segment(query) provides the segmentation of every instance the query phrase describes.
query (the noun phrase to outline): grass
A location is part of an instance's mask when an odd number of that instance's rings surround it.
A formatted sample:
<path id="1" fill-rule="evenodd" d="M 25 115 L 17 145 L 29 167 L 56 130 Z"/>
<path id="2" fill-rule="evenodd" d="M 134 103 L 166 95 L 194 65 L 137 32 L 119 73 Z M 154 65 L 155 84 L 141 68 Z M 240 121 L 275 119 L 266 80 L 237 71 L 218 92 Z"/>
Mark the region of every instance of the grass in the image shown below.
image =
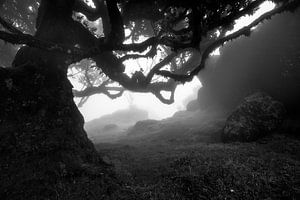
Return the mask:
<path id="1" fill-rule="evenodd" d="M 274 135 L 252 143 L 233 143 L 229 144 L 215 143 L 200 143 L 202 142 L 187 144 L 173 143 L 169 141 L 154 142 L 150 143 L 146 139 L 145 143 L 109 144 L 97 144 L 96 147 L 106 161 L 112 163 L 115 167 L 118 178 L 122 181 L 125 186 L 124 199 L 158 200 L 215 199 L 299 199 L 300 195 L 300 141 L 283 135 Z"/>

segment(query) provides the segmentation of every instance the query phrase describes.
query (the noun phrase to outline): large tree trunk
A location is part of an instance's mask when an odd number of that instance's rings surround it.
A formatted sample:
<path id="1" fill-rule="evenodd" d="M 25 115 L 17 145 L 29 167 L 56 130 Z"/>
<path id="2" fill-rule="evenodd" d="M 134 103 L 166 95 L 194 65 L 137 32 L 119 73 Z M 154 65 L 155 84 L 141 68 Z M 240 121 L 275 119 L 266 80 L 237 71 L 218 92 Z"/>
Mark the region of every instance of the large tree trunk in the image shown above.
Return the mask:
<path id="1" fill-rule="evenodd" d="M 14 68 L 0 68 L 0 174 L 0 199 L 40 199 L 115 199 L 119 186 L 110 167 L 101 160 L 94 147 L 88 138 L 83 128 L 84 120 L 73 101 L 72 86 L 67 78 L 66 56 L 55 52 L 49 52 L 29 47 L 21 47 L 13 63 Z M 72 20 L 72 6 L 73 0 L 60 0 L 50 1 L 42 0 L 39 13 L 36 37 L 40 39 L 71 46 L 77 44 L 83 47 L 92 45 L 95 39 L 81 24 Z"/>
<path id="2" fill-rule="evenodd" d="M 11 200 L 16 199 L 113 199 L 112 193 L 116 192 L 117 186 L 110 167 L 101 160 L 92 144 L 83 129 L 84 120 L 73 101 L 72 87 L 67 78 L 65 72 L 54 67 L 49 67 L 45 65 L 32 65 L 28 64 L 20 67 L 7 69 L 0 67 L 0 173 L 0 199 L 7 199 Z"/>

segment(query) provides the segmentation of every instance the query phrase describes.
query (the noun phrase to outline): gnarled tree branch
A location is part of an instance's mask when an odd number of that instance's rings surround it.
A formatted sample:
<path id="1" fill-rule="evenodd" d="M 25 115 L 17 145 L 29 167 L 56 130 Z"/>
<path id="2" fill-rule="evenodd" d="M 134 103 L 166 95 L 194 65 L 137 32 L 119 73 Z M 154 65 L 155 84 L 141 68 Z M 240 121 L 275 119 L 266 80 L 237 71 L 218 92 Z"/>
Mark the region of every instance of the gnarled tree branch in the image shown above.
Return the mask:
<path id="1" fill-rule="evenodd" d="M 22 32 L 15 27 L 10 23 L 5 20 L 1 17 L 0 18 L 0 24 L 6 29 L 10 32 L 16 34 L 22 34 Z"/>
<path id="2" fill-rule="evenodd" d="M 104 4 L 104 0 L 93 0 L 93 2 L 95 6 L 95 8 L 93 8 L 89 6 L 84 2 L 81 0 L 77 0 L 75 1 L 74 10 L 75 12 L 79 12 L 83 14 L 87 17 L 88 20 L 93 21 L 97 20 L 98 19 L 103 16 L 107 12 L 106 7 Z"/>
<path id="3" fill-rule="evenodd" d="M 190 1 L 184 13 L 173 20 L 174 21 L 183 19 L 186 17 L 190 19 L 188 27 L 186 26 L 179 30 L 175 30 L 171 29 L 163 30 L 163 22 L 158 34 L 139 43 L 127 44 L 122 44 L 125 38 L 124 31 L 123 19 L 117 4 L 117 0 L 107 0 L 105 5 L 104 0 L 94 0 L 96 8 L 92 8 L 88 6 L 80 0 L 77 1 L 74 10 L 84 14 L 91 20 L 102 17 L 104 23 L 108 23 L 104 29 L 106 41 L 99 39 L 94 46 L 91 46 L 87 49 L 44 41 L 28 34 L 24 34 L 16 29 L 4 20 L 0 18 L 0 22 L 8 32 L 0 31 L 0 38 L 8 42 L 15 44 L 22 44 L 48 51 L 57 51 L 67 55 L 69 64 L 85 58 L 95 58 L 95 60 L 104 73 L 112 80 L 118 82 L 126 89 L 138 92 L 151 92 L 164 103 L 172 103 L 174 100 L 174 92 L 178 82 L 185 82 L 190 81 L 205 67 L 205 63 L 211 52 L 226 42 L 237 38 L 243 35 L 249 35 L 252 28 L 267 19 L 276 14 L 299 6 L 300 2 L 296 0 L 285 1 L 273 10 L 264 14 L 249 25 L 227 36 L 222 35 L 222 37 L 211 43 L 202 51 L 200 64 L 193 69 L 188 68 L 172 70 L 162 70 L 162 68 L 172 62 L 181 52 L 186 51 L 190 48 L 197 49 L 202 38 L 202 36 L 213 31 L 217 28 L 224 27 L 231 22 L 243 15 L 253 12 L 264 0 L 257 0 L 250 3 L 247 1 L 243 1 L 244 7 L 239 5 L 235 8 L 236 12 L 220 18 L 220 21 L 211 24 L 200 12 L 201 8 L 193 5 L 198 5 L 197 2 Z M 120 65 L 124 60 L 132 58 L 136 59 L 142 57 L 153 57 L 157 52 L 157 45 L 160 45 L 171 48 L 171 53 L 154 66 L 146 76 L 141 72 L 137 72 L 131 77 L 124 73 L 121 67 L 113 65 Z M 91 83 L 89 87 L 82 91 L 74 91 L 75 96 L 82 97 L 83 102 L 87 100 L 87 96 L 98 93 L 102 93 L 114 98 L 122 95 L 124 89 L 108 87 L 105 84 L 95 87 Z M 215 19 L 227 8 L 222 7 L 221 11 L 217 9 L 212 8 L 212 18 Z M 170 79 L 166 82 L 153 82 L 154 75 L 159 75 Z M 122 51 L 126 53 L 131 52 L 120 59 L 116 57 L 112 51 Z M 171 92 L 170 98 L 164 98 L 160 91 L 166 91 Z M 183 37 L 178 39 L 176 34 L 191 35 L 187 38 Z M 175 7 L 184 4 L 182 1 L 176 1 Z M 118 91 L 117 95 L 108 91 Z M 147 50 L 147 54 L 140 54 Z M 194 34 L 189 34 L 190 30 Z M 165 14 L 173 14 L 171 12 Z M 212 19 L 208 16 L 207 19 Z"/>
<path id="4" fill-rule="evenodd" d="M 256 26 L 263 21 L 269 19 L 273 16 L 277 14 L 281 13 L 287 10 L 292 9 L 299 6 L 300 2 L 295 0 L 291 2 L 285 3 L 279 6 L 271 11 L 265 13 L 255 20 L 250 24 L 239 30 L 229 35 L 219 39 L 215 41 L 206 48 L 203 52 L 201 58 L 201 63 L 188 74 L 176 74 L 165 70 L 157 71 L 156 74 L 159 75 L 170 78 L 174 80 L 179 81 L 183 83 L 186 82 L 191 81 L 193 77 L 199 73 L 205 66 L 206 61 L 210 54 L 217 48 L 225 43 L 225 42 L 233 40 L 244 35 L 245 36 L 249 36 L 251 33 L 251 29 Z"/>

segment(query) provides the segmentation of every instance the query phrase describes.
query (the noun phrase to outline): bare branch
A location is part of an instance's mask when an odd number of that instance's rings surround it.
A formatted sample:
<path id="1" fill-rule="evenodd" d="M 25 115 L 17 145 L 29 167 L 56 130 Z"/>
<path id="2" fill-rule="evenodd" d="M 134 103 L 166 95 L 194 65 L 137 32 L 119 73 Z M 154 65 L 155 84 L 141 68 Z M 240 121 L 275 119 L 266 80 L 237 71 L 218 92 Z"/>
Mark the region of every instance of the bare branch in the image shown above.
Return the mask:
<path id="1" fill-rule="evenodd" d="M 31 35 L 22 33 L 18 34 L 5 32 L 6 31 L 0 31 L 0 39 L 13 44 L 25 44 L 31 47 L 33 47 L 49 51 L 57 51 L 66 54 L 70 56 L 70 58 L 72 57 L 77 61 L 90 56 L 87 55 L 92 52 L 98 51 L 99 50 L 92 49 L 88 54 L 83 50 L 79 48 L 75 47 L 69 47 L 65 45 L 61 45 L 54 43 L 37 39 L 37 38 Z"/>
<path id="2" fill-rule="evenodd" d="M 120 58 L 120 61 L 123 62 L 130 59 L 146 58 L 152 58 L 156 55 L 157 51 L 157 45 L 153 45 L 149 51 L 145 54 L 128 54 Z"/>
<path id="3" fill-rule="evenodd" d="M 148 84 L 150 83 L 152 79 L 155 74 L 156 73 L 163 67 L 172 61 L 178 54 L 173 52 L 174 53 L 172 53 L 165 58 L 160 62 L 153 67 L 148 74 L 146 78 L 146 83 Z"/>
<path id="4" fill-rule="evenodd" d="M 15 27 L 10 23 L 6 21 L 1 17 L 0 18 L 0 24 L 6 29 L 10 32 L 13 33 L 18 34 L 22 34 L 22 32 Z"/>
<path id="5" fill-rule="evenodd" d="M 63 45 L 41 40 L 31 35 L 22 33 L 23 34 L 17 34 L 9 33 L 4 31 L 0 31 L 0 39 L 13 44 L 25 44 L 29 46 L 49 51 L 56 51 L 60 52 L 69 56 L 72 62 L 76 62 L 81 60 L 85 58 L 90 58 L 103 53 L 103 52 L 108 51 L 118 50 L 123 51 L 129 51 L 142 52 L 151 46 L 160 44 L 173 47 L 180 48 L 188 48 L 191 44 L 182 44 L 178 42 L 173 42 L 167 39 L 163 38 L 159 39 L 160 38 L 154 37 L 150 38 L 143 42 L 134 44 L 125 44 L 117 45 L 103 44 L 93 47 L 89 49 L 79 48 L 76 47 Z"/>
<path id="6" fill-rule="evenodd" d="M 300 2 L 296 0 L 287 3 L 285 3 L 270 11 L 262 15 L 247 26 L 229 35 L 219 39 L 215 41 L 206 48 L 202 54 L 201 59 L 201 63 L 188 74 L 187 75 L 181 74 L 176 74 L 165 70 L 157 71 L 156 74 L 166 77 L 171 78 L 174 80 L 179 81 L 183 83 L 189 81 L 191 81 L 193 77 L 199 73 L 205 66 L 206 61 L 210 54 L 217 48 L 225 43 L 225 42 L 233 40 L 242 36 L 249 36 L 251 32 L 251 29 L 259 24 L 265 20 L 269 19 L 273 16 L 277 14 L 281 13 L 285 11 L 299 6 Z"/>
<path id="7" fill-rule="evenodd" d="M 152 92 L 162 103 L 166 104 L 170 104 L 174 103 L 174 98 L 175 88 L 174 90 L 169 92 L 171 92 L 171 95 L 169 99 L 166 99 L 165 96 L 164 98 L 160 92 Z"/>
<path id="8" fill-rule="evenodd" d="M 88 20 L 93 21 L 97 20 L 98 19 L 104 15 L 106 11 L 106 8 L 104 4 L 104 0 L 93 0 L 93 2 L 96 8 L 93 8 L 89 6 L 84 2 L 81 0 L 76 0 L 75 3 L 74 7 L 74 11 L 79 12 L 83 14 L 87 17 Z"/>
<path id="9" fill-rule="evenodd" d="M 112 44 L 122 44 L 125 38 L 125 34 L 124 27 L 123 19 L 117 5 L 117 1 L 115 0 L 110 0 L 106 1 L 111 28 L 110 32 L 107 39 L 108 39 L 108 42 Z"/>
<path id="10" fill-rule="evenodd" d="M 147 89 L 153 94 L 163 103 L 168 104 L 172 104 L 174 101 L 174 97 L 175 91 L 177 84 L 174 80 L 171 79 L 166 82 L 158 82 L 152 83 L 148 85 Z M 161 93 L 163 91 L 169 92 L 171 93 L 169 99 L 165 98 Z"/>
<path id="11" fill-rule="evenodd" d="M 78 107 L 82 107 L 87 101 L 89 98 L 89 96 L 84 96 L 86 97 L 82 97 L 77 105 Z"/>
<path id="12" fill-rule="evenodd" d="M 97 94 L 104 94 L 110 97 L 111 98 L 116 98 L 122 95 L 124 91 L 124 88 L 120 87 L 111 87 L 104 85 L 106 84 L 101 84 L 101 85 L 96 87 L 92 86 L 89 86 L 83 90 L 79 91 L 80 90 L 73 90 L 73 93 L 75 97 L 84 97 L 91 96 Z M 108 91 L 114 91 L 118 92 L 117 94 L 113 94 L 110 92 Z"/>
<path id="13" fill-rule="evenodd" d="M 103 66 L 97 63 L 104 73 L 112 80 L 120 83 L 125 88 L 115 87 L 108 87 L 106 82 L 95 88 L 92 82 L 87 79 L 89 87 L 81 91 L 74 90 L 74 95 L 81 98 L 81 104 L 85 102 L 88 98 L 87 96 L 100 93 L 105 94 L 111 98 L 115 98 L 122 95 L 124 88 L 138 92 L 151 92 L 161 101 L 168 104 L 174 102 L 174 92 L 178 82 L 175 81 L 185 82 L 191 81 L 193 77 L 197 75 L 201 69 L 205 68 L 205 63 L 211 52 L 226 42 L 237 38 L 243 35 L 247 36 L 251 33 L 251 29 L 263 21 L 278 13 L 299 6 L 300 0 L 286 1 L 271 11 L 264 14 L 249 25 L 227 36 L 223 36 L 210 44 L 205 48 L 201 55 L 201 60 L 199 65 L 192 69 L 190 67 L 173 71 L 162 70 L 162 68 L 174 60 L 181 52 L 185 51 L 189 48 L 195 49 L 199 44 L 202 35 L 213 29 L 233 21 L 237 18 L 253 11 L 264 0 L 259 0 L 253 1 L 240 11 L 235 12 L 222 18 L 219 24 L 214 21 L 212 25 L 208 22 L 201 21 L 209 27 L 203 27 L 209 30 L 200 30 L 203 28 L 199 20 L 203 20 L 198 12 L 200 8 L 193 7 L 191 14 L 192 19 L 189 27 L 185 27 L 179 30 L 174 30 L 174 34 L 163 31 L 163 34 L 158 34 L 157 36 L 151 37 L 140 43 L 127 44 L 123 44 L 124 38 L 124 28 L 121 14 L 117 5 L 117 0 L 107 0 L 107 5 L 106 7 L 103 0 L 93 0 L 96 6 L 96 10 L 89 7 L 82 1 L 78 0 L 74 10 L 81 12 L 89 18 L 93 19 L 106 15 L 103 21 L 110 23 L 110 28 L 104 28 L 105 34 L 107 41 L 99 40 L 95 46 L 86 49 L 43 41 L 33 36 L 21 32 L 1 18 L 0 23 L 10 32 L 0 31 L 0 39 L 15 44 L 25 44 L 29 46 L 49 51 L 57 51 L 65 54 L 70 63 L 78 61 L 85 58 L 94 58 L 98 55 L 99 59 L 104 62 Z M 118 64 L 127 59 L 135 59 L 143 57 L 153 57 L 157 54 L 157 45 L 161 45 L 172 48 L 172 52 L 150 70 L 147 76 L 140 72 L 136 72 L 131 78 L 123 72 L 125 70 L 118 70 Z M 179 41 L 172 37 L 177 34 L 184 34 L 191 29 L 193 32 L 192 37 L 184 38 Z M 133 51 L 137 54 L 131 54 L 126 55 L 119 59 L 113 54 L 113 51 L 122 51 L 126 52 Z M 160 75 L 168 78 L 168 82 L 153 82 L 154 75 Z M 105 55 L 107 52 L 117 58 L 113 60 L 121 61 L 116 63 L 109 62 L 109 56 Z M 161 93 L 163 90 L 171 93 L 170 98 L 165 98 Z M 183 19 L 187 14 L 187 9 L 178 19 Z M 148 50 L 146 54 L 138 54 L 147 51 Z M 118 92 L 116 94 L 110 91 Z"/>
<path id="14" fill-rule="evenodd" d="M 265 1 L 266 0 L 256 0 L 249 4 L 249 5 L 239 12 L 233 12 L 227 16 L 226 16 L 222 18 L 216 23 L 208 24 L 210 25 L 206 28 L 209 30 L 210 30 L 223 25 L 228 25 L 236 20 L 252 11 Z"/>

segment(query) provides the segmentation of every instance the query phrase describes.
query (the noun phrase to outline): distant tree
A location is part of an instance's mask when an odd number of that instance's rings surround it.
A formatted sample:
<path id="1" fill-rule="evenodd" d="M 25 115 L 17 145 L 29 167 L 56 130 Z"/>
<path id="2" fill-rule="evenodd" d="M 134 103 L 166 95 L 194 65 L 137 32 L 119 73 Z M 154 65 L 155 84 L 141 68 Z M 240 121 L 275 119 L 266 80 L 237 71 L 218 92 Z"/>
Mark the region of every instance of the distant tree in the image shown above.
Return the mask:
<path id="1" fill-rule="evenodd" d="M 174 92 L 178 83 L 190 82 L 205 66 L 205 61 L 214 50 L 224 43 L 244 35 L 249 36 L 253 27 L 279 13 L 295 10 L 300 4 L 300 0 L 273 0 L 277 6 L 271 11 L 264 14 L 249 25 L 228 35 L 227 31 L 232 29 L 235 21 L 243 16 L 253 14 L 265 0 L 152 0 L 93 0 L 88 2 L 84 0 L 0 0 L 0 22 L 1 26 L 0 39 L 8 43 L 18 45 L 14 51 L 19 49 L 10 67 L 0 68 L 0 182 L 0 199 L 106 199 L 105 195 L 113 195 L 111 184 L 106 184 L 114 178 L 102 174 L 109 174 L 83 129 L 83 119 L 73 100 L 73 95 L 83 98 L 82 104 L 88 96 L 98 93 L 103 93 L 113 98 L 122 95 L 124 89 L 139 92 L 150 92 L 167 105 L 174 101 Z M 124 73 L 132 66 L 123 64 L 129 60 L 137 60 L 142 58 L 154 59 L 153 65 L 134 71 L 130 74 Z M 79 79 L 84 86 L 81 91 L 72 91 L 72 86 L 68 80 L 68 70 L 83 75 Z M 170 92 L 169 99 L 163 96 L 162 91 Z"/>

